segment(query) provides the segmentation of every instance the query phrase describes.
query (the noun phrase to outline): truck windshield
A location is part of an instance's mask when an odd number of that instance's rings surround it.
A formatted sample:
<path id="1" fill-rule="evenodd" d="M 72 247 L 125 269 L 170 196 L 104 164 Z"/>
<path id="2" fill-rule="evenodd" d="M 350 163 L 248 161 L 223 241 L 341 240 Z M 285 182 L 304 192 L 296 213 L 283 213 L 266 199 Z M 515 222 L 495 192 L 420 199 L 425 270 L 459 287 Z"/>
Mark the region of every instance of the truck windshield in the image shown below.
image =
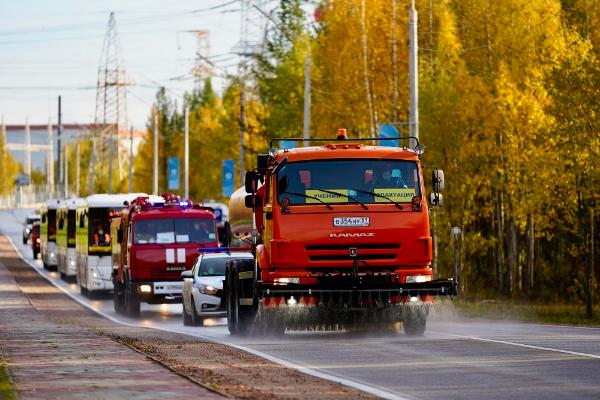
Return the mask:
<path id="1" fill-rule="evenodd" d="M 110 254 L 111 248 L 111 243 L 110 228 L 111 218 L 121 212 L 121 208 L 111 208 L 99 207 L 97 208 L 89 208 L 89 251 L 92 253 Z"/>
<path id="2" fill-rule="evenodd" d="M 382 159 L 331 159 L 333 160 L 289 162 L 277 177 L 277 184 L 278 202 L 290 205 L 299 205 L 324 203 L 331 204 L 374 203 L 404 203 L 411 202 L 414 196 L 421 196 L 421 188 L 418 164 L 414 161 Z"/>
<path id="3" fill-rule="evenodd" d="M 169 218 L 167 219 L 151 219 L 141 220 L 134 222 L 134 243 L 139 244 L 151 244 L 196 243 L 206 243 L 217 242 L 214 221 L 204 218 Z"/>

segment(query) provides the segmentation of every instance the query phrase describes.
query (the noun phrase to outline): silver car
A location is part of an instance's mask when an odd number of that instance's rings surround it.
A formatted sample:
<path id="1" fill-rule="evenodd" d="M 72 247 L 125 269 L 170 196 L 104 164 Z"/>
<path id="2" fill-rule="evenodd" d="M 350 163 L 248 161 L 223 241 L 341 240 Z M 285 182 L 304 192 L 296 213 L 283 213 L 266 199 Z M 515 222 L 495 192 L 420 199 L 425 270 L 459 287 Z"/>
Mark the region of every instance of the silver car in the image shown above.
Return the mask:
<path id="1" fill-rule="evenodd" d="M 252 253 L 243 252 L 233 252 L 229 253 L 202 253 L 195 262 L 192 270 L 184 271 L 182 275 L 184 282 L 182 293 L 183 317 L 183 324 L 187 326 L 201 326 L 205 318 L 211 317 L 216 318 L 226 317 L 227 314 L 224 302 L 221 301 L 223 290 L 223 282 L 225 278 L 225 265 L 227 260 L 234 259 L 253 259 Z"/>

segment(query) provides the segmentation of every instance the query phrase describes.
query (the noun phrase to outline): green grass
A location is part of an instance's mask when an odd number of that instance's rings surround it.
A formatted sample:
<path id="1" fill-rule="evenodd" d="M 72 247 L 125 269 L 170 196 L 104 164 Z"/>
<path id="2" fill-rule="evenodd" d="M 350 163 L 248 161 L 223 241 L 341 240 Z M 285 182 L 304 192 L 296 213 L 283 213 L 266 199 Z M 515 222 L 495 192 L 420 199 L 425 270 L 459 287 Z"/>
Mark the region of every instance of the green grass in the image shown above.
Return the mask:
<path id="1" fill-rule="evenodd" d="M 531 322 L 580 325 L 593 326 L 600 326 L 600 305 L 594 306 L 594 313 L 592 318 L 587 318 L 585 314 L 585 306 L 576 304 L 541 304 L 533 303 L 513 302 L 505 300 L 492 300 L 470 301 L 459 300 L 455 302 L 455 307 L 461 315 L 469 317 L 503 320 L 517 320 Z"/>
<path id="2" fill-rule="evenodd" d="M 16 399 L 15 390 L 6 372 L 4 361 L 0 357 L 0 399 L 8 400 L 12 400 Z"/>

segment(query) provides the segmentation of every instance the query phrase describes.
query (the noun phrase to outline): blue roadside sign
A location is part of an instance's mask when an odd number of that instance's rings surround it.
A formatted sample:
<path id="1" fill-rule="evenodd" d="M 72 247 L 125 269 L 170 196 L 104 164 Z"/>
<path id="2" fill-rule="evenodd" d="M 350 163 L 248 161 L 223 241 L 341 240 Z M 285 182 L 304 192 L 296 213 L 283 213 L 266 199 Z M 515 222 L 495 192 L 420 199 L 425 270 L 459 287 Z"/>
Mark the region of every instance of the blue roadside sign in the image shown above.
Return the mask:
<path id="1" fill-rule="evenodd" d="M 179 159 L 176 157 L 170 157 L 168 160 L 168 190 L 179 190 L 179 176 L 180 172 L 179 163 Z"/>
<path id="2" fill-rule="evenodd" d="M 381 124 L 378 129 L 379 131 L 379 138 L 381 139 L 398 137 L 399 133 L 396 127 L 392 124 Z M 399 140 L 380 140 L 380 146 L 395 147 L 399 147 Z"/>
<path id="3" fill-rule="evenodd" d="M 234 190 L 234 176 L 235 178 L 234 171 L 235 165 L 234 160 L 230 159 L 226 160 L 223 160 L 222 165 L 222 194 L 226 197 L 230 197 Z"/>
<path id="4" fill-rule="evenodd" d="M 295 141 L 287 140 L 280 140 L 279 143 L 281 149 L 291 149 L 296 147 L 296 143 Z"/>

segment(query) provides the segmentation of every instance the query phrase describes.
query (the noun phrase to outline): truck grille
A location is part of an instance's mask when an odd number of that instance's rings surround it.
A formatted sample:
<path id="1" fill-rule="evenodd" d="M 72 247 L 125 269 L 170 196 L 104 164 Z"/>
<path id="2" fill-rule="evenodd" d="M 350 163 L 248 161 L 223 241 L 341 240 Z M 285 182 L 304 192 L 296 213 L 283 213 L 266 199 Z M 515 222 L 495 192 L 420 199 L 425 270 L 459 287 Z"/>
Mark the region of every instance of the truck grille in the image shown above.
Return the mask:
<path id="1" fill-rule="evenodd" d="M 153 270 L 149 271 L 149 275 L 150 279 L 155 280 L 181 280 L 181 271 L 169 271 L 158 269 Z"/>
<path id="2" fill-rule="evenodd" d="M 395 243 L 385 243 L 381 244 L 349 244 L 339 245 L 335 244 L 327 245 L 308 245 L 304 247 L 310 261 L 330 261 L 351 260 L 355 258 L 361 260 L 394 260 L 397 256 L 398 250 L 401 244 Z M 357 257 L 350 257 L 349 252 L 349 248 L 355 248 L 359 251 Z"/>

